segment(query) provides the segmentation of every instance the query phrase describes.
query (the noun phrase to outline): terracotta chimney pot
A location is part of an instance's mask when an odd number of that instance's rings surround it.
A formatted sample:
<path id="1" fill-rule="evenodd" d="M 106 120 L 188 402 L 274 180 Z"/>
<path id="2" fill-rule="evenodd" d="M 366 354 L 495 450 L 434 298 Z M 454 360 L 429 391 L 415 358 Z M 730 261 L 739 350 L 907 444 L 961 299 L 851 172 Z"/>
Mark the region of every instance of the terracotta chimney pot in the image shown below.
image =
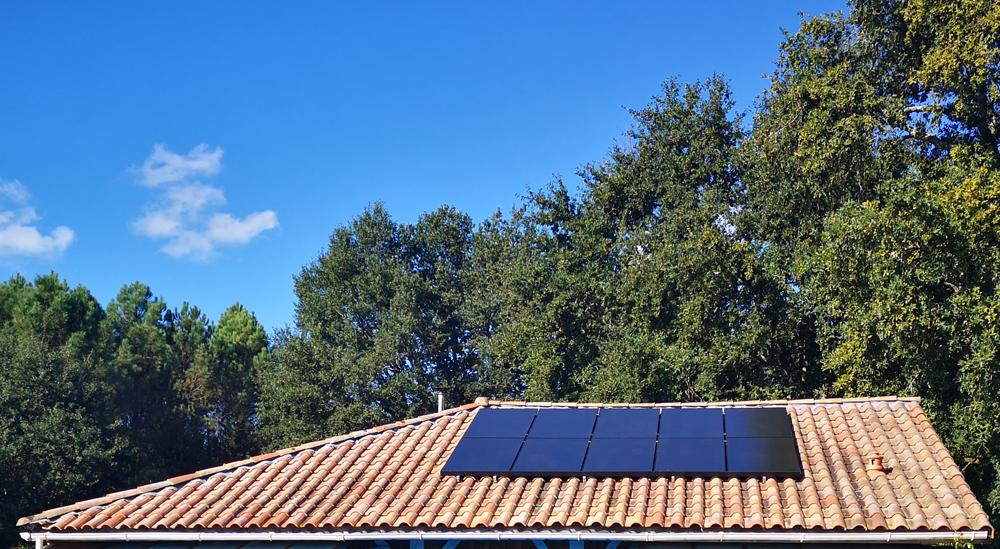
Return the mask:
<path id="1" fill-rule="evenodd" d="M 883 456 L 876 452 L 866 456 L 865 460 L 866 464 L 866 470 L 869 474 L 876 473 L 874 474 L 883 473 L 884 475 Z"/>

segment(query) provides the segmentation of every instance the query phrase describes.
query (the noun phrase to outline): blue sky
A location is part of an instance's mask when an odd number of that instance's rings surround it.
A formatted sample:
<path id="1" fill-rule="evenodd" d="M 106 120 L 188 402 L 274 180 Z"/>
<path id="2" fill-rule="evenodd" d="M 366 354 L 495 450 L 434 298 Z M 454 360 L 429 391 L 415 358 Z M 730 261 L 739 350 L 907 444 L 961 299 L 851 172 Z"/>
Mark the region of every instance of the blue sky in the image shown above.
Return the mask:
<path id="1" fill-rule="evenodd" d="M 322 252 L 332 232 L 375 201 L 383 201 L 394 218 L 408 223 L 443 204 L 451 204 L 479 221 L 497 209 L 508 210 L 528 188 L 539 189 L 559 173 L 573 185 L 578 165 L 600 160 L 631 123 L 624 107 L 642 108 L 670 75 L 690 82 L 721 72 L 731 81 L 738 109 L 746 109 L 767 84 L 761 74 L 772 71 L 782 28 L 796 29 L 799 11 L 814 14 L 845 9 L 843 2 L 292 2 L 0 2 L 0 277 L 56 272 L 72 285 L 83 284 L 105 305 L 126 282 L 142 281 L 174 308 L 190 301 L 215 320 L 231 303 L 243 302 L 269 330 L 294 321 L 293 276 Z"/>

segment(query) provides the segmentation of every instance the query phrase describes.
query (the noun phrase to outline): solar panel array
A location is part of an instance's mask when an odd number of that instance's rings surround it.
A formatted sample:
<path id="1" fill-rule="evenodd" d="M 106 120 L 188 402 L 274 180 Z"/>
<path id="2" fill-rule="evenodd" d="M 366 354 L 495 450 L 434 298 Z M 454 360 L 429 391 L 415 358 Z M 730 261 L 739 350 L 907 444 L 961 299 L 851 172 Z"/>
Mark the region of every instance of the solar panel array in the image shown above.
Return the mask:
<path id="1" fill-rule="evenodd" d="M 481 408 L 442 470 L 442 474 L 562 477 L 571 476 L 621 477 L 626 476 L 672 476 L 801 477 L 802 470 L 790 418 L 784 408 L 664 408 L 660 409 L 592 408 L 587 409 Z"/>

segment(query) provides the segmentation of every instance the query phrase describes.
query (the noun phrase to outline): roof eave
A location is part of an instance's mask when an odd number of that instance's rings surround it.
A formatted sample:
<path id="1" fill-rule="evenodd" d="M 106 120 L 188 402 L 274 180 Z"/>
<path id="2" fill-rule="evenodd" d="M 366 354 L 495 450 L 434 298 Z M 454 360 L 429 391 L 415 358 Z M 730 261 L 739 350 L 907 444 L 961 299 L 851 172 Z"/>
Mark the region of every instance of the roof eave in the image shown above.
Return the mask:
<path id="1" fill-rule="evenodd" d="M 215 541 L 331 541 L 338 542 L 368 540 L 402 541 L 417 540 L 542 540 L 704 543 L 865 543 L 948 544 L 960 541 L 979 543 L 988 541 L 992 536 L 992 530 L 884 531 L 752 531 L 730 530 L 702 531 L 611 531 L 581 528 L 549 529 L 526 529 L 512 530 L 471 529 L 467 530 L 375 530 L 353 531 L 260 531 L 256 532 L 212 531 L 158 531 L 22 532 L 21 537 L 27 541 L 56 542 Z"/>

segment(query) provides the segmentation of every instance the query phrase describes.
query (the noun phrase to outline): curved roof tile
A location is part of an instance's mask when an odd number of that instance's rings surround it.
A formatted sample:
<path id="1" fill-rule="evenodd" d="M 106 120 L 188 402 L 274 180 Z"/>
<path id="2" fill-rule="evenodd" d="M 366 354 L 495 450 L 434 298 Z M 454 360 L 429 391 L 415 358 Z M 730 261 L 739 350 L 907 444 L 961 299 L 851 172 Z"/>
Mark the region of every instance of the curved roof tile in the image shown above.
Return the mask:
<path id="1" fill-rule="evenodd" d="M 18 524 L 29 530 L 56 531 L 146 529 L 187 530 L 301 529 L 434 528 L 595 527 L 600 528 L 902 530 L 991 530 L 987 516 L 920 407 L 919 399 L 880 398 L 685 404 L 667 403 L 628 404 L 508 402 L 479 399 L 478 403 L 275 452 L 26 517 Z M 785 405 L 792 417 L 804 474 L 803 479 L 753 478 L 500 478 L 441 475 L 440 470 L 480 407 L 577 407 L 754 406 Z M 869 477 L 865 467 L 865 456 L 880 451 L 889 471 Z"/>

